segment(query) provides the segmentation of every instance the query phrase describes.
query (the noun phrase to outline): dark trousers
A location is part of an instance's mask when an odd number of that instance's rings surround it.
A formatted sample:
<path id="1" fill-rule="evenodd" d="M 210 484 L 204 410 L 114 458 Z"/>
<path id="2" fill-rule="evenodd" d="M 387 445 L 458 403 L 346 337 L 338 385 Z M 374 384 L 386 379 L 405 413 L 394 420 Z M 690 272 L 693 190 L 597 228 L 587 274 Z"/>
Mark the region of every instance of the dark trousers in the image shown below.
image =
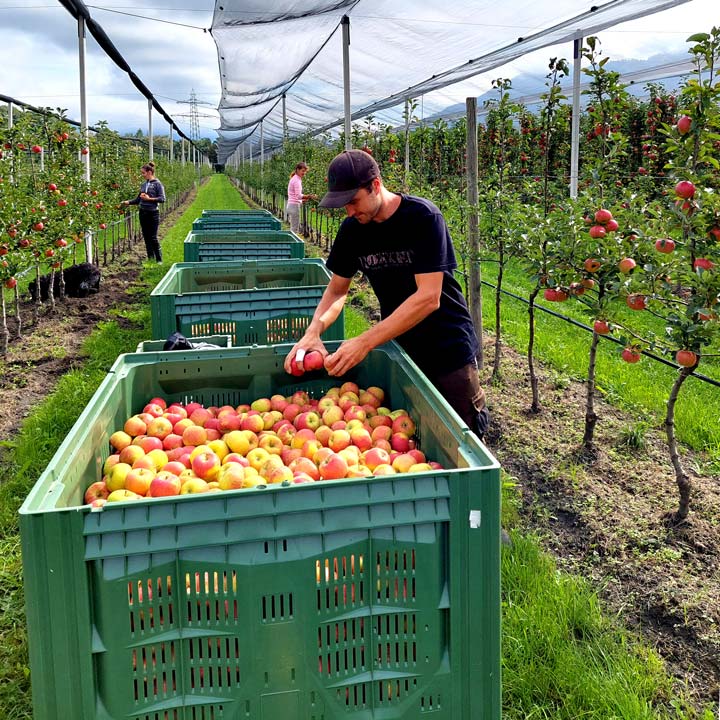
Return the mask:
<path id="1" fill-rule="evenodd" d="M 162 262 L 162 254 L 158 238 L 158 232 L 160 220 L 160 215 L 158 211 L 151 211 L 139 210 L 139 220 L 146 248 L 148 258 L 157 260 L 158 262 Z"/>
<path id="2" fill-rule="evenodd" d="M 434 385 L 467 425 L 472 430 L 482 439 L 487 431 L 490 417 L 486 406 L 484 390 L 480 387 L 477 363 L 473 362 L 459 369 L 447 374 L 431 378 Z"/>

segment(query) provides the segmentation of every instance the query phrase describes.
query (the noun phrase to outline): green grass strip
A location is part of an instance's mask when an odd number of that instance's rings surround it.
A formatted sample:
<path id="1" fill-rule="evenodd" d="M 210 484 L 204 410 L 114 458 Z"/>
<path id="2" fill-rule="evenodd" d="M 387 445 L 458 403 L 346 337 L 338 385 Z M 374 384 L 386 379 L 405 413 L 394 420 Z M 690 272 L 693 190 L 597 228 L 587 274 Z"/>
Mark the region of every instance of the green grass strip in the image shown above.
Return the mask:
<path id="1" fill-rule="evenodd" d="M 647 720 L 674 716 L 657 709 L 667 703 L 674 694 L 660 658 L 653 652 L 634 642 L 602 614 L 597 596 L 583 580 L 558 571 L 551 559 L 539 549 L 539 540 L 513 533 L 513 547 L 503 552 L 502 569 L 503 604 L 503 659 L 504 717 L 508 720 L 531 718 L 544 718 L 555 720 L 605 720 L 620 719 Z"/>

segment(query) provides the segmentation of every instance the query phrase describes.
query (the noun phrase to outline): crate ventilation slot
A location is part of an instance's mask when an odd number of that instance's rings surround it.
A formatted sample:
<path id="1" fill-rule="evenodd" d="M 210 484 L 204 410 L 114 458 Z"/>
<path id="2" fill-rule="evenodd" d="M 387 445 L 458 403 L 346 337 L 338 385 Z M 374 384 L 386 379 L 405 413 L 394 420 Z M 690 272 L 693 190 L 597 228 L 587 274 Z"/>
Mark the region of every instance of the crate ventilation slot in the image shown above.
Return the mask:
<path id="1" fill-rule="evenodd" d="M 263 596 L 261 600 L 261 615 L 263 623 L 286 622 L 294 619 L 294 602 L 292 593 L 282 593 L 280 594 Z"/>
<path id="2" fill-rule="evenodd" d="M 237 580 L 236 571 L 204 571 L 206 572 L 185 573 L 186 607 L 186 616 L 188 623 L 225 625 L 238 620 Z"/>
<path id="3" fill-rule="evenodd" d="M 174 626 L 175 620 L 174 613 L 172 581 L 171 576 L 166 576 L 128 582 L 127 587 L 130 630 L 131 635 L 142 634 L 152 631 L 158 631 Z"/>
<path id="4" fill-rule="evenodd" d="M 190 337 L 223 334 L 228 334 L 235 337 L 236 323 L 232 321 L 220 321 L 211 320 L 201 322 L 191 323 L 190 328 Z"/>
<path id="5" fill-rule="evenodd" d="M 141 702 L 154 701 L 163 698 L 174 697 L 177 691 L 176 645 L 174 641 L 132 649 L 133 683 L 134 701 Z"/>
<path id="6" fill-rule="evenodd" d="M 386 551 L 376 553 L 376 592 L 378 601 L 390 603 L 405 602 L 414 602 L 416 598 L 415 566 L 416 562 L 415 550 L 395 552 Z"/>
<path id="7" fill-rule="evenodd" d="M 328 558 L 316 561 L 317 606 L 318 612 L 325 612 L 345 608 L 365 605 L 364 570 L 364 560 L 363 555 L 357 555 L 353 555 Z"/>
<path id="8" fill-rule="evenodd" d="M 189 686 L 194 691 L 211 690 L 213 691 L 240 685 L 240 652 L 239 639 L 235 637 L 203 637 L 187 640 L 187 646 L 189 665 Z"/>
<path id="9" fill-rule="evenodd" d="M 326 675 L 330 677 L 364 672 L 367 666 L 365 645 L 366 637 L 366 618 L 356 618 L 336 623 L 329 623 L 318 628 L 318 668 L 320 675 Z"/>

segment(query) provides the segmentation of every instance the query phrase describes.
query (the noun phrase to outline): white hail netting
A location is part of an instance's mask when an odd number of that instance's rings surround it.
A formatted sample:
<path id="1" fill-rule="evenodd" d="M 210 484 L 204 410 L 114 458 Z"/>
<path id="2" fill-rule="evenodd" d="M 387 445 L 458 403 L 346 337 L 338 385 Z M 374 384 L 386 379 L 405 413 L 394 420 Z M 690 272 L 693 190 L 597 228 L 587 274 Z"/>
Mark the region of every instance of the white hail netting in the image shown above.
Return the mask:
<path id="1" fill-rule="evenodd" d="M 551 3 L 534 0 L 393 0 L 304 0 L 216 0 L 211 30 L 217 46 L 222 87 L 220 106 L 219 161 L 224 162 L 240 144 L 249 140 L 256 153 L 260 143 L 260 121 L 265 149 L 281 144 L 283 133 L 282 97 L 285 93 L 288 136 L 334 128 L 343 122 L 343 78 L 341 17 L 350 17 L 350 82 L 352 118 L 357 120 L 370 114 L 382 122 L 401 125 L 405 98 L 422 98 L 424 115 L 431 115 L 449 104 L 443 88 L 502 66 L 542 48 L 565 42 L 570 44 L 563 56 L 572 60 L 572 40 L 598 33 L 602 29 L 688 2 L 684 0 L 613 0 L 592 5 L 570 0 L 555 0 Z"/>

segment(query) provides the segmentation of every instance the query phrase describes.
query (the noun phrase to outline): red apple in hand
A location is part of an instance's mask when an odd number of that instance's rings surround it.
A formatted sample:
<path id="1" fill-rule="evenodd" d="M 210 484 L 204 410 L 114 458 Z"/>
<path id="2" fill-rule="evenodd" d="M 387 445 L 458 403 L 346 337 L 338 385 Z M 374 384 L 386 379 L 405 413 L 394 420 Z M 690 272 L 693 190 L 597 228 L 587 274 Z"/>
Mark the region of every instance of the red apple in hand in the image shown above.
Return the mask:
<path id="1" fill-rule="evenodd" d="M 321 370 L 324 366 L 324 360 L 323 355 L 318 351 L 312 350 L 306 354 L 303 361 L 303 365 L 306 371 Z"/>
<path id="2" fill-rule="evenodd" d="M 290 374 L 297 377 L 303 375 L 303 371 L 298 366 L 294 356 L 290 362 Z"/>

